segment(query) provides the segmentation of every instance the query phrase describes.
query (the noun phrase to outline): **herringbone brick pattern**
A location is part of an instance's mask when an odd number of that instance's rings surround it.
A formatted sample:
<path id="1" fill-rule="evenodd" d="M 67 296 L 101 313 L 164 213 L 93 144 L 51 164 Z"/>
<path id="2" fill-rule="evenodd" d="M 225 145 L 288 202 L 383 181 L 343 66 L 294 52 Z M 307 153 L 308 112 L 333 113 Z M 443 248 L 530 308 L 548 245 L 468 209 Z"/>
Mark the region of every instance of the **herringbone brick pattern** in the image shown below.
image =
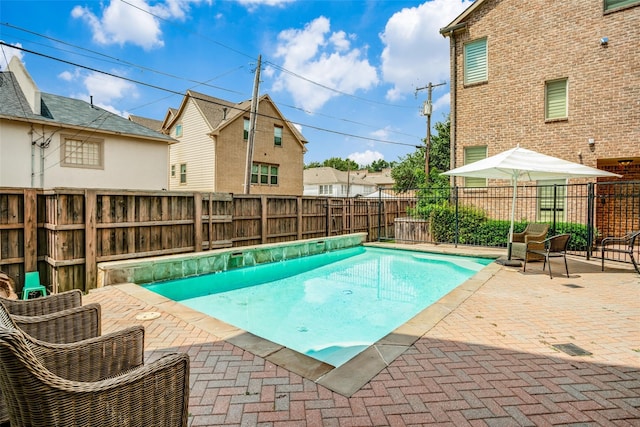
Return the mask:
<path id="1" fill-rule="evenodd" d="M 141 322 L 134 317 L 142 312 L 160 311 L 112 287 L 92 292 L 84 300 L 103 304 L 103 331 L 114 330 L 133 323 L 143 323 L 146 328 L 146 360 L 152 360 L 167 352 L 187 352 L 191 357 L 190 426 L 420 426 L 424 425 L 479 426 L 611 425 L 640 427 L 640 277 L 636 274 L 618 271 L 601 272 L 586 263 L 573 260 L 570 265 L 571 277 L 555 277 L 551 281 L 534 263 L 527 273 L 505 267 L 352 397 L 347 398 L 225 342 L 217 341 L 197 328 L 166 313 L 154 320 Z M 590 352 L 592 356 L 571 356 L 553 349 L 553 344 L 572 343 Z"/>

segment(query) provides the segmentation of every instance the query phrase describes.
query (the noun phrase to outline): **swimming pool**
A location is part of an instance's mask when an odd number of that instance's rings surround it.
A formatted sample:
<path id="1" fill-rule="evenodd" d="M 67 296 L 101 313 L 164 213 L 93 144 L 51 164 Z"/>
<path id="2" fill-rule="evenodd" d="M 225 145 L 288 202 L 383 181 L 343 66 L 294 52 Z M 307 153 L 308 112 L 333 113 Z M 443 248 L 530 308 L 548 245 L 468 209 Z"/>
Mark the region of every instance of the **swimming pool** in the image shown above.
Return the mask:
<path id="1" fill-rule="evenodd" d="M 145 288 L 227 323 L 336 367 L 343 364 L 436 301 L 490 263 L 491 259 L 468 257 L 358 246 L 357 247 L 252 267 L 145 285 Z"/>

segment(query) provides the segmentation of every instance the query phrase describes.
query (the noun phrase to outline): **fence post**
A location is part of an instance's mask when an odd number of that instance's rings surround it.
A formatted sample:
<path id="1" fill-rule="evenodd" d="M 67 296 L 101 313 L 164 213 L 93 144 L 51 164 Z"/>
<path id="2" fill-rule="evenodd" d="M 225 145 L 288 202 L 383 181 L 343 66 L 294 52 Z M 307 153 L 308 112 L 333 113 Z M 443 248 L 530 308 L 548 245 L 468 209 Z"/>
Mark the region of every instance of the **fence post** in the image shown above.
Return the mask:
<path id="1" fill-rule="evenodd" d="M 296 203 L 297 209 L 297 239 L 301 241 L 303 234 L 303 201 L 302 196 L 297 196 L 296 200 L 297 204 Z"/>
<path id="2" fill-rule="evenodd" d="M 96 245 L 97 241 L 97 194 L 96 190 L 85 190 L 84 198 L 85 202 L 85 274 L 84 293 L 96 287 L 97 277 L 97 249 Z"/>
<path id="3" fill-rule="evenodd" d="M 595 195 L 594 191 L 595 185 L 591 182 L 587 184 L 588 195 L 587 200 L 587 244 L 586 259 L 589 260 L 591 256 L 593 247 L 594 237 L 595 232 L 594 225 L 594 203 Z"/>
<path id="4" fill-rule="evenodd" d="M 25 189 L 24 194 L 24 272 L 37 271 L 37 195 L 35 189 Z"/>
<path id="5" fill-rule="evenodd" d="M 198 192 L 193 194 L 194 212 L 194 252 L 198 252 L 202 251 L 203 242 L 202 223 L 202 199 L 203 201 L 202 193 Z M 211 212 L 209 212 L 209 217 L 211 216 Z"/>
<path id="6" fill-rule="evenodd" d="M 260 196 L 261 208 L 261 243 L 263 244 L 267 243 L 268 231 L 268 209 L 267 196 L 265 195 Z"/>
<path id="7" fill-rule="evenodd" d="M 455 231 L 454 246 L 457 247 L 459 240 L 459 203 L 458 190 L 458 186 L 455 186 L 454 189 L 455 212 Z"/>

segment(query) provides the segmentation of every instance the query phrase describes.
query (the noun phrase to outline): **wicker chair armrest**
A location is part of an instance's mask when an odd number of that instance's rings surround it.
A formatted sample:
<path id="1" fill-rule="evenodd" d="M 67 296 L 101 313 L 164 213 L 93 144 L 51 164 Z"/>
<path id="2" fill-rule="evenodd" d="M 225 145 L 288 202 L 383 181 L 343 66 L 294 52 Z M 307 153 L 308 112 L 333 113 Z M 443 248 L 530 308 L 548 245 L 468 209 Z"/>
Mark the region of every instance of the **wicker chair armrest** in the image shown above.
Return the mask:
<path id="1" fill-rule="evenodd" d="M 82 306 L 40 316 L 12 316 L 17 326 L 30 336 L 39 340 L 51 343 L 67 343 L 74 342 L 99 336 L 101 332 L 101 309 L 99 303 L 93 303 Z"/>
<path id="2" fill-rule="evenodd" d="M 144 365 L 144 326 L 138 325 L 115 332 L 92 338 L 72 343 L 56 344 L 35 340 L 32 345 L 33 352 L 45 367 L 56 375 L 72 381 L 93 382 L 117 375 L 140 366 Z"/>
<path id="3" fill-rule="evenodd" d="M 526 234 L 525 232 L 520 232 L 518 233 L 514 232 L 512 236 L 512 242 L 517 242 L 524 243 Z"/>
<path id="4" fill-rule="evenodd" d="M 70 381 L 56 376 L 45 370 L 35 371 L 44 390 L 33 390 L 36 396 L 47 396 L 47 398 L 27 399 L 20 403 L 22 407 L 17 412 L 29 414 L 31 425 L 87 425 L 116 426 L 121 425 L 150 426 L 187 426 L 188 414 L 189 379 L 189 356 L 185 354 L 169 354 L 147 365 L 141 366 L 123 374 L 96 382 L 82 382 Z"/>
<path id="5" fill-rule="evenodd" d="M 527 243 L 531 241 L 532 242 L 540 242 L 545 240 L 547 233 L 548 232 L 543 232 L 545 233 L 534 234 L 528 233 L 525 237 L 525 242 Z"/>
<path id="6" fill-rule="evenodd" d="M 82 304 L 82 292 L 78 289 L 69 291 L 38 298 L 26 300 L 14 300 L 2 299 L 2 302 L 12 315 L 29 316 L 38 316 L 81 306 Z"/>

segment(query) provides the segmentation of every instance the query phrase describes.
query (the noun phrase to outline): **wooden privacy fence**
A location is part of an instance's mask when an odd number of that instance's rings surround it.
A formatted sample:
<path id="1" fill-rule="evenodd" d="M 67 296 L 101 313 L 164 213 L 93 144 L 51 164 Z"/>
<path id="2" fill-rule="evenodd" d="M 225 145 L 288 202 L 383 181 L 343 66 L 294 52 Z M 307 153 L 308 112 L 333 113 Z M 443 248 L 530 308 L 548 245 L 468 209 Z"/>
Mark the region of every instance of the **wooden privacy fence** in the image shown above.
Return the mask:
<path id="1" fill-rule="evenodd" d="M 367 232 L 369 240 L 377 240 L 379 231 L 392 230 L 395 218 L 405 216 L 409 201 L 356 198 L 329 198 L 305 196 L 235 195 L 223 193 L 143 192 L 108 190 L 0 188 L 0 268 L 16 280 L 18 292 L 22 287 L 25 272 L 39 270 L 42 283 L 55 292 L 77 289 L 87 291 L 96 285 L 97 263 L 101 262 L 279 242 L 360 232 Z"/>

